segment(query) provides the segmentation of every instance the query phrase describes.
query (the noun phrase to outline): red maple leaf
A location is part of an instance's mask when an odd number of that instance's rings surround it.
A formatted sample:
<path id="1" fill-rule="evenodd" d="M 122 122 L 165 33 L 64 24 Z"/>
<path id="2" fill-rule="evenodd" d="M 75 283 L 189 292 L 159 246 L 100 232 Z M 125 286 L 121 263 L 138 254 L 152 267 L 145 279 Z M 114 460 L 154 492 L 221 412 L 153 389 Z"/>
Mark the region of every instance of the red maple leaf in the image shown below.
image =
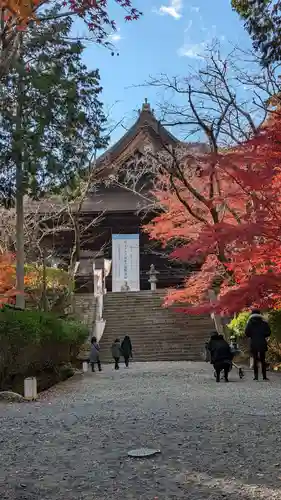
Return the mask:
<path id="1" fill-rule="evenodd" d="M 260 307 L 276 307 L 281 301 L 281 116 L 273 113 L 270 118 L 252 139 L 237 147 L 216 155 L 194 156 L 194 163 L 202 166 L 200 173 L 190 174 L 190 160 L 183 169 L 183 178 L 175 178 L 171 187 L 171 177 L 160 175 L 158 179 L 159 188 L 154 194 L 163 211 L 145 227 L 151 238 L 160 240 L 164 246 L 174 244 L 174 249 L 170 257 L 187 262 L 196 261 L 201 264 L 201 269 L 187 278 L 184 289 L 170 290 L 165 304 L 181 303 L 187 312 L 197 314 L 216 310 L 225 313 L 232 313 L 254 305 Z M 219 296 L 215 304 L 210 304 L 207 291 L 215 286 Z M 216 184 L 210 184 L 215 177 Z"/>

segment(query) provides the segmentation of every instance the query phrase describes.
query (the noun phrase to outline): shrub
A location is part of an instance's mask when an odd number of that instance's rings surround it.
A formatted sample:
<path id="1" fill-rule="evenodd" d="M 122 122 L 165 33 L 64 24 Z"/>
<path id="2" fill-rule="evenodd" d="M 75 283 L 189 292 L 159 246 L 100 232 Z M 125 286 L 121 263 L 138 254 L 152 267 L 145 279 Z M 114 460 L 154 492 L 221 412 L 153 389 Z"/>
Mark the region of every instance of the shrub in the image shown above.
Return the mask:
<path id="1" fill-rule="evenodd" d="M 46 277 L 46 290 L 43 289 L 43 278 L 44 272 L 42 266 L 35 264 L 26 264 L 25 269 L 25 290 L 28 302 L 30 306 L 35 307 L 40 310 L 47 306 L 47 310 L 56 313 L 62 313 L 70 307 L 73 288 L 73 282 L 69 274 L 65 270 L 49 267 L 45 267 Z"/>
<path id="2" fill-rule="evenodd" d="M 272 333 L 272 337 L 281 342 L 281 310 L 271 310 L 268 315 L 268 319 L 271 329 Z"/>
<path id="3" fill-rule="evenodd" d="M 243 337 L 244 335 L 246 325 L 250 315 L 250 312 L 245 312 L 245 311 L 240 313 L 234 318 L 231 321 L 227 326 L 231 332 L 233 334 L 234 334 L 239 337 Z"/>
<path id="4" fill-rule="evenodd" d="M 27 301 L 33 308 L 42 309 L 43 303 L 47 304 L 48 311 L 63 313 L 71 306 L 71 298 L 74 286 L 73 280 L 67 272 L 61 269 L 49 267 L 45 267 L 46 289 L 44 291 L 43 282 L 43 274 L 44 276 L 43 265 L 34 264 L 25 264 L 25 290 Z M 15 302 L 16 290 L 16 270 L 15 259 L 12 254 L 0 254 L 0 305 L 9 302 Z M 44 293 L 47 296 L 45 301 L 43 297 Z"/>
<path id="5" fill-rule="evenodd" d="M 268 319 L 271 330 L 272 333 L 268 343 L 268 361 L 275 365 L 275 363 L 281 361 L 281 310 L 271 310 L 268 314 L 267 320 Z M 250 312 L 241 312 L 227 325 L 231 332 L 239 337 L 243 337 L 244 335 L 246 324 L 250 315 Z"/>
<path id="6" fill-rule="evenodd" d="M 0 358 L 0 387 L 4 386 L 6 382 L 16 376 L 20 376 L 24 377 L 34 375 L 46 370 L 55 371 L 61 366 L 74 360 L 77 356 L 80 347 L 85 341 L 88 336 L 88 330 L 82 323 L 73 320 L 69 321 L 60 319 L 52 314 L 29 310 L 22 311 L 10 309 L 4 307 L 0 312 L 0 343 L 1 347 Z"/>
<path id="7" fill-rule="evenodd" d="M 244 335 L 246 324 L 250 316 L 250 312 L 244 312 L 239 313 L 236 317 L 232 319 L 230 323 L 227 325 L 231 332 L 235 334 L 240 337 Z M 272 337 L 281 342 L 281 309 L 279 310 L 272 310 L 268 313 L 267 317 L 272 333 Z"/>

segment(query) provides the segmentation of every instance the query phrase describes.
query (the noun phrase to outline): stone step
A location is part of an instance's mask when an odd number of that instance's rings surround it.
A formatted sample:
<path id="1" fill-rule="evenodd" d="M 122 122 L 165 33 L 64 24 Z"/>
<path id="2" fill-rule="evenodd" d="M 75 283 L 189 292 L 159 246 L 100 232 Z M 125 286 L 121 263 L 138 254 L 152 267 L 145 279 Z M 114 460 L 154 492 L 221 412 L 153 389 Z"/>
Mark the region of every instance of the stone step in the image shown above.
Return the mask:
<path id="1" fill-rule="evenodd" d="M 138 333 L 137 331 L 130 331 L 131 338 L 134 338 L 135 344 L 142 345 L 143 343 L 148 344 L 162 343 L 164 341 L 171 341 L 172 344 L 182 344 L 183 342 L 187 344 L 198 345 L 206 337 L 205 334 L 199 335 L 196 336 L 196 339 L 192 340 L 189 334 L 192 334 L 192 332 L 188 332 L 184 335 L 176 335 L 172 333 L 163 332 L 162 335 L 160 335 L 152 330 L 149 336 L 142 333 Z M 111 335 L 103 336 L 103 343 L 109 343 L 117 338 L 122 340 L 126 333 L 128 332 L 119 330 L 115 332 L 111 330 Z"/>
<path id="2" fill-rule="evenodd" d="M 171 309 L 164 308 L 160 305 L 153 307 L 150 306 L 146 308 L 146 304 L 141 304 L 141 306 L 136 306 L 133 304 L 127 304 L 125 305 L 121 303 L 113 309 L 108 307 L 107 303 L 105 303 L 106 314 L 109 316 L 113 315 L 117 313 L 121 315 L 125 316 L 127 308 L 134 307 L 134 314 L 144 313 L 144 307 L 158 315 L 163 315 L 169 317 L 172 315 L 174 316 L 183 314 L 181 312 L 171 308 Z M 187 319 L 190 321 L 199 321 L 201 320 L 206 321 L 206 316 L 187 315 Z M 120 311 L 120 307 L 122 307 L 122 311 Z"/>
<path id="3" fill-rule="evenodd" d="M 162 348 L 162 349 L 145 348 L 145 347 L 138 349 L 133 347 L 133 355 L 137 357 L 141 356 L 142 354 L 146 356 L 149 355 L 161 354 L 161 352 L 168 352 L 170 356 L 171 355 L 182 354 L 194 354 L 199 353 L 201 354 L 204 350 L 204 345 L 202 346 L 198 346 L 198 348 L 196 349 L 187 346 L 187 348 L 185 349 L 178 348 L 173 350 L 171 348 L 170 350 Z M 111 357 L 111 345 L 108 349 L 106 346 L 102 346 L 101 351 L 102 356 Z"/>
<path id="4" fill-rule="evenodd" d="M 159 356 L 166 357 L 174 358 L 178 356 L 185 357 L 193 357 L 194 355 L 201 358 L 204 351 L 202 349 L 196 350 L 192 350 L 188 349 L 184 351 L 180 350 L 176 351 L 149 351 L 148 352 L 144 351 L 133 351 L 133 359 L 136 360 L 143 358 L 148 358 L 146 359 L 152 358 L 154 359 Z M 106 350 L 108 351 L 101 350 L 101 359 L 112 359 L 111 350 Z M 122 355 L 120 359 L 123 359 Z"/>
<path id="5" fill-rule="evenodd" d="M 148 358 L 158 356 L 164 356 L 168 355 L 170 357 L 181 355 L 181 356 L 188 357 L 195 355 L 201 356 L 204 351 L 203 352 L 203 349 L 194 350 L 188 349 L 185 351 L 180 350 L 165 352 L 165 350 L 162 354 L 161 351 L 151 351 L 151 350 L 146 352 L 145 350 L 141 351 L 133 351 L 133 355 L 134 359 L 138 359 L 144 357 Z M 101 350 L 101 358 L 105 359 L 106 358 L 112 359 L 111 350 Z"/>
<path id="6" fill-rule="evenodd" d="M 154 330 L 158 331 L 159 324 L 168 332 L 172 332 L 175 326 L 180 326 L 180 323 L 172 322 L 164 322 L 159 319 L 159 321 L 155 321 L 141 320 L 141 318 L 136 318 L 136 320 L 140 320 L 142 322 L 135 324 L 132 319 L 129 320 L 124 317 L 123 321 L 119 320 L 117 321 L 116 319 L 111 321 L 108 317 L 104 316 L 104 318 L 108 324 L 114 325 L 114 330 L 119 331 L 125 328 L 123 325 L 130 326 L 131 329 L 139 332 L 141 329 L 150 331 Z M 185 331 L 189 332 L 196 329 L 196 331 L 201 330 L 203 331 L 206 327 L 210 327 L 210 323 L 199 323 L 197 324 L 190 324 L 182 325 Z"/>
<path id="7" fill-rule="evenodd" d="M 141 362 L 164 361 L 203 361 L 203 356 L 198 353 L 194 353 L 190 354 L 186 354 L 174 356 L 167 354 L 162 355 L 160 354 L 148 356 L 143 355 L 138 357 L 134 357 L 130 362 L 132 363 L 137 362 Z M 109 364 L 114 363 L 114 360 L 110 356 L 108 357 L 101 357 L 101 362 L 103 363 L 107 363 Z M 124 362 L 123 358 L 120 358 L 120 364 L 124 364 Z"/>
<path id="8" fill-rule="evenodd" d="M 103 316 L 106 321 L 105 330 L 100 344 L 102 361 L 112 363 L 110 348 L 116 337 L 122 339 L 126 334 L 130 335 L 133 347 L 134 361 L 161 361 L 201 360 L 205 341 L 209 338 L 210 332 L 214 327 L 211 319 L 207 316 L 188 316 L 172 308 L 163 308 L 163 302 L 166 292 L 162 290 L 153 293 L 149 291 L 133 292 L 107 293 L 104 298 L 104 312 Z"/>
<path id="9" fill-rule="evenodd" d="M 140 319 L 146 324 L 155 324 L 160 319 L 165 324 L 173 324 L 176 322 L 180 322 L 181 318 L 177 318 L 167 317 L 167 318 L 163 315 L 158 314 L 151 318 L 145 318 L 143 311 L 138 313 L 134 312 L 134 316 L 129 318 L 126 315 L 122 316 L 117 311 L 111 315 L 104 312 L 104 318 L 112 321 L 116 322 L 116 316 L 118 313 L 118 320 L 120 321 L 125 320 L 133 324 L 137 324 L 135 320 Z M 209 325 L 210 323 L 209 321 L 197 319 L 195 320 L 186 319 L 185 325 L 189 325 L 189 326 L 201 324 L 205 325 Z M 149 310 L 150 314 L 154 314 L 152 310 Z"/>
<path id="10" fill-rule="evenodd" d="M 164 361 L 171 362 L 186 361 L 201 362 L 203 361 L 202 357 L 192 358 L 190 357 L 172 358 L 168 356 L 166 357 L 145 358 L 147 357 L 137 359 L 133 361 L 132 362 L 132 363 L 136 362 L 137 363 L 142 363 Z M 107 359 L 105 360 L 101 360 L 102 365 L 103 364 L 110 364 L 114 365 L 114 360 Z M 120 360 L 120 366 L 124 365 L 124 361 Z"/>
<path id="11" fill-rule="evenodd" d="M 152 335 L 153 338 L 149 340 L 145 337 L 142 341 L 134 335 L 130 335 L 132 342 L 135 347 L 147 346 L 151 347 L 162 344 L 168 342 L 172 345 L 186 345 L 190 346 L 191 345 L 195 348 L 201 345 L 207 337 L 203 336 L 195 341 L 190 340 L 185 337 L 179 337 L 173 338 L 173 336 L 164 336 L 160 338 L 155 335 Z M 121 342 L 125 334 L 120 335 L 116 334 L 109 338 L 103 338 L 102 341 L 103 345 L 112 345 L 116 338 L 120 339 Z"/>
<path id="12" fill-rule="evenodd" d="M 172 352 L 172 351 L 160 353 L 159 351 L 155 352 L 151 351 L 145 352 L 147 351 L 137 352 L 133 351 L 133 359 L 135 362 L 142 361 L 168 360 L 172 361 L 189 360 L 202 360 L 204 351 L 202 349 L 198 350 L 187 350 L 184 352 L 179 350 Z M 106 352 L 101 350 L 101 362 L 109 362 L 113 361 L 110 350 Z M 120 359 L 123 360 L 122 356 Z"/>
<path id="13" fill-rule="evenodd" d="M 143 341 L 141 341 L 132 335 L 131 337 L 132 343 L 134 339 L 134 344 L 135 348 L 138 346 L 149 346 L 149 347 L 153 346 L 160 345 L 169 341 L 173 345 L 191 345 L 196 348 L 202 344 L 202 340 L 205 340 L 205 336 L 195 342 L 191 341 L 190 339 L 186 340 L 186 338 L 173 338 L 172 336 L 159 338 L 155 337 L 149 340 L 144 338 Z M 121 342 L 124 336 L 125 335 L 118 335 L 120 336 L 113 335 L 113 337 L 108 339 L 102 339 L 103 345 L 112 345 L 116 338 L 120 339 Z"/>
<path id="14" fill-rule="evenodd" d="M 197 348 L 197 346 L 202 345 L 202 339 L 205 339 L 205 336 L 200 337 L 194 341 L 185 337 L 181 337 L 165 336 L 160 337 L 154 336 L 150 339 L 143 337 L 142 339 L 132 335 L 131 338 L 132 342 L 134 339 L 134 344 L 135 348 L 138 346 L 150 346 L 160 345 L 168 341 L 173 345 L 177 346 L 178 345 L 182 346 L 185 345 L 191 345 Z M 114 342 L 117 337 L 122 341 L 124 334 L 118 336 L 117 334 L 110 337 L 108 335 L 107 339 L 102 338 L 103 345 L 110 345 Z"/>

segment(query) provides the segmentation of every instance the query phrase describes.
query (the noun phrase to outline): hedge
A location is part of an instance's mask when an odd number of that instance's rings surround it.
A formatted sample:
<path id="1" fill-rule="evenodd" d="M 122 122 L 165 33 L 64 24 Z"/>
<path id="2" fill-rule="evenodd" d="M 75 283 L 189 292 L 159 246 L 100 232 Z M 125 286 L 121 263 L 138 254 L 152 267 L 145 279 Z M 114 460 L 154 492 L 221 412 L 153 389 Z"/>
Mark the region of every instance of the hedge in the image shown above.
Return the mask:
<path id="1" fill-rule="evenodd" d="M 15 310 L 4 307 L 0 312 L 0 388 L 3 389 L 15 377 L 22 377 L 33 376 L 45 371 L 55 371 L 60 367 L 67 364 L 76 359 L 80 347 L 85 341 L 88 336 L 88 329 L 80 322 L 72 320 L 67 321 L 59 318 L 50 313 L 26 310 L 25 311 Z"/>

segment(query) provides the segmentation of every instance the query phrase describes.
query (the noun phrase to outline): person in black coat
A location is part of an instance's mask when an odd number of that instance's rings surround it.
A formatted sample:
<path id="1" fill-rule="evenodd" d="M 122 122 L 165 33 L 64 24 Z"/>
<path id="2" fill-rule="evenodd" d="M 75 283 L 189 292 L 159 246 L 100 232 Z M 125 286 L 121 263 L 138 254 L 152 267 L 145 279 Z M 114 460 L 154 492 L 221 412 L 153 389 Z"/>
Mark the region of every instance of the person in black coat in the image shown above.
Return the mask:
<path id="1" fill-rule="evenodd" d="M 213 332 L 210 340 L 208 345 L 209 353 L 210 351 L 211 363 L 213 364 L 216 374 L 216 381 L 220 383 L 220 375 L 221 371 L 224 371 L 225 382 L 229 382 L 228 378 L 229 372 L 231 368 L 233 356 L 230 346 L 227 341 L 223 338 L 224 337 L 216 332 Z"/>
<path id="2" fill-rule="evenodd" d="M 250 348 L 252 356 L 253 356 L 254 380 L 258 380 L 259 370 L 258 366 L 259 360 L 261 363 L 263 379 L 267 381 L 266 368 L 266 353 L 268 348 L 267 345 L 267 339 L 271 333 L 270 327 L 267 321 L 264 319 L 259 310 L 255 309 L 251 313 L 245 329 L 245 333 L 246 337 L 250 339 Z"/>
<path id="3" fill-rule="evenodd" d="M 122 353 L 124 357 L 125 365 L 127 368 L 129 365 L 129 358 L 132 357 L 132 346 L 130 337 L 127 335 L 126 335 L 123 340 L 121 346 Z"/>

